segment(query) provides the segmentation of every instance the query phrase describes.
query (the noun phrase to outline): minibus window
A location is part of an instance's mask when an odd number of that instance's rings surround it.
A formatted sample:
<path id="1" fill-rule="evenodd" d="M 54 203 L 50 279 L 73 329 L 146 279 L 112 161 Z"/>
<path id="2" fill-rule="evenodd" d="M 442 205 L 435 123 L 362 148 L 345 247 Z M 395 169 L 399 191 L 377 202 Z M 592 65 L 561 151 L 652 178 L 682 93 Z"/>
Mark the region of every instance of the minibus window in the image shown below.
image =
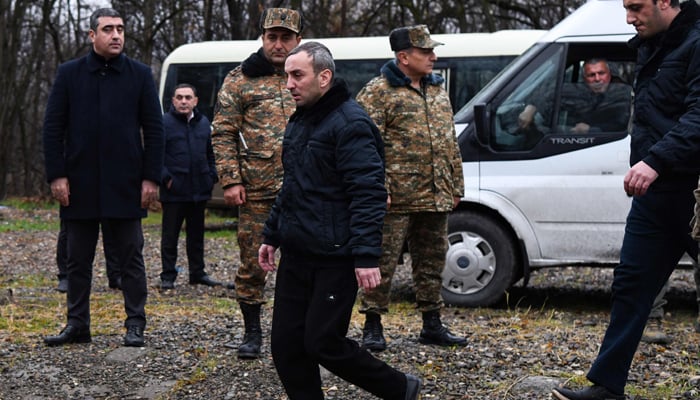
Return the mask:
<path id="1" fill-rule="evenodd" d="M 174 91 L 174 87 L 180 83 L 188 83 L 192 85 L 196 88 L 199 101 L 197 109 L 211 121 L 212 121 L 218 91 L 222 84 L 226 76 L 238 63 L 219 63 L 217 64 L 173 64 L 169 67 L 166 79 L 166 83 L 163 94 L 163 107 L 166 112 L 169 108 L 171 103 L 171 96 Z"/>

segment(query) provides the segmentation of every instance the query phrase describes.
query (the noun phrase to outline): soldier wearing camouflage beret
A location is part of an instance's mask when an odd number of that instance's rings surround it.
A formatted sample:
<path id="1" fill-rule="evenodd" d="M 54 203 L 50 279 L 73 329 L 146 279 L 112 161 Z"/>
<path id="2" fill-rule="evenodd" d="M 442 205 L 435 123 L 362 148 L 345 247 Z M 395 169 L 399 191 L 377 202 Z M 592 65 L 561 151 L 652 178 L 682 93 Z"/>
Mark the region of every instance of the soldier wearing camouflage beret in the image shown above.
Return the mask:
<path id="1" fill-rule="evenodd" d="M 238 235 L 241 263 L 236 272 L 235 281 L 236 296 L 244 316 L 245 330 L 243 341 L 238 347 L 238 358 L 259 358 L 262 339 L 260 316 L 266 273 L 258 266 L 257 251 L 261 243 L 263 227 L 282 182 L 283 172 L 281 161 L 282 139 L 288 119 L 296 109 L 295 102 L 286 87 L 284 64 L 289 52 L 299 44 L 303 27 L 302 15 L 297 11 L 283 8 L 271 8 L 263 11 L 260 22 L 262 33 L 262 47 L 227 75 L 219 92 L 217 106 L 213 122 L 212 140 L 218 172 L 227 204 L 239 206 Z"/>
<path id="2" fill-rule="evenodd" d="M 431 39 L 428 29 L 424 24 L 394 29 L 390 35 L 390 45 L 396 56 L 381 68 L 381 75 L 369 81 L 357 96 L 357 101 L 363 106 L 379 128 L 386 146 L 386 180 L 388 211 L 384 220 L 383 249 L 380 264 L 382 280 L 379 287 L 362 293 L 360 312 L 367 314 L 363 334 L 363 346 L 374 351 L 383 351 L 386 347 L 380 315 L 388 312 L 389 294 L 392 278 L 403 247 L 403 243 L 407 241 L 412 260 L 412 272 L 415 285 L 417 305 L 423 316 L 423 326 L 419 338 L 420 343 L 448 346 L 466 344 L 466 340 L 451 333 L 440 321 L 441 299 L 441 273 L 447 248 L 447 215 L 458 203 L 464 192 L 464 186 L 460 155 L 455 133 L 451 105 L 441 76 L 433 74 L 433 65 L 437 58 L 433 49 L 442 44 Z"/>

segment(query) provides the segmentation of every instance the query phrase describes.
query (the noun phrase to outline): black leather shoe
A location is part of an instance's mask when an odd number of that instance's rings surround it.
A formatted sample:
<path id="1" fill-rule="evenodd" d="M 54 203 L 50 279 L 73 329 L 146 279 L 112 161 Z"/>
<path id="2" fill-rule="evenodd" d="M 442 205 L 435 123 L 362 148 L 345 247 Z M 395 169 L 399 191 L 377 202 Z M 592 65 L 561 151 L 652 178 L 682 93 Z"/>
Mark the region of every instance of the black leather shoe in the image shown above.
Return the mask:
<path id="1" fill-rule="evenodd" d="M 385 338 L 383 334 L 383 327 L 381 323 L 381 317 L 379 314 L 367 312 L 365 323 L 363 330 L 362 347 L 375 352 L 380 352 L 385 350 L 387 346 Z"/>
<path id="2" fill-rule="evenodd" d="M 406 374 L 407 384 L 405 400 L 415 400 L 419 399 L 420 392 L 421 386 L 421 380 L 417 377 L 410 374 Z"/>
<path id="3" fill-rule="evenodd" d="M 127 332 L 124 339 L 124 346 L 131 347 L 144 347 L 144 328 L 137 326 L 133 325 L 127 327 Z"/>
<path id="4" fill-rule="evenodd" d="M 561 387 L 552 389 L 552 394 L 555 399 L 564 400 L 623 400 L 626 398 L 624 394 L 618 395 L 611 392 L 603 386 L 595 385 L 576 391 Z"/>
<path id="5" fill-rule="evenodd" d="M 175 288 L 175 284 L 174 281 L 164 280 L 161 283 L 161 287 L 160 285 L 161 290 L 171 290 Z"/>
<path id="6" fill-rule="evenodd" d="M 59 279 L 58 285 L 56 289 L 57 291 L 62 293 L 66 293 L 68 289 L 68 282 L 67 278 L 62 278 L 64 279 Z"/>
<path id="7" fill-rule="evenodd" d="M 203 276 L 196 278 L 188 280 L 190 284 L 199 284 L 209 286 L 217 286 L 221 285 L 221 282 L 216 281 L 212 279 L 207 275 L 203 275 Z"/>
<path id="8" fill-rule="evenodd" d="M 59 346 L 72 343 L 87 343 L 91 342 L 91 337 L 89 328 L 81 329 L 71 325 L 66 325 L 58 335 L 54 336 L 48 336 L 44 338 L 44 343 L 49 346 Z"/>
<path id="9" fill-rule="evenodd" d="M 109 281 L 108 286 L 111 289 L 122 290 L 122 284 L 121 279 L 120 277 Z"/>

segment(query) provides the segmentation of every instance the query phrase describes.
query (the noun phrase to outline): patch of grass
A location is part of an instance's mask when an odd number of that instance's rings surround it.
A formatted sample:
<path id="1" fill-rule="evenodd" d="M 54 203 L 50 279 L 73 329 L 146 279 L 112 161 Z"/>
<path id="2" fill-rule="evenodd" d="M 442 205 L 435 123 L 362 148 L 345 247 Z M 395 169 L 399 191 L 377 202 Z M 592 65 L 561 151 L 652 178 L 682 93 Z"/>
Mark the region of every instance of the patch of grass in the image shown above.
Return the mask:
<path id="1" fill-rule="evenodd" d="M 52 221 L 40 220 L 23 220 L 4 221 L 0 221 L 0 233 L 6 232 L 21 231 L 38 231 L 55 230 L 59 230 L 59 220 Z"/>
<path id="2" fill-rule="evenodd" d="M 56 201 L 44 198 L 36 198 L 14 197 L 9 197 L 1 201 L 0 200 L 0 205 L 18 209 L 25 211 L 30 211 L 38 209 L 58 209 L 59 205 Z"/>

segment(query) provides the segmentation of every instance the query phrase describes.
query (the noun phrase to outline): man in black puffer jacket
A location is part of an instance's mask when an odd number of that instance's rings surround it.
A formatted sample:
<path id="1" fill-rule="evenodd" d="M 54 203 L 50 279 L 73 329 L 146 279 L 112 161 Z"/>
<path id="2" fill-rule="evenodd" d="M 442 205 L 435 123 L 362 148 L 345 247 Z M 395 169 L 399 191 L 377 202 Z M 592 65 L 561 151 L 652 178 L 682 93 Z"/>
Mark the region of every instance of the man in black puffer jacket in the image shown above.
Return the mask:
<path id="1" fill-rule="evenodd" d="M 271 336 L 272 355 L 280 379 L 291 400 L 324 399 L 318 365 L 383 399 L 417 399 L 421 381 L 414 376 L 403 374 L 372 355 L 346 336 L 358 287 L 369 290 L 377 286 L 381 278 L 378 263 L 381 252 L 382 228 L 387 195 L 384 185 L 383 144 L 378 130 L 369 117 L 351 97 L 346 85 L 340 81 L 334 81 L 335 67 L 329 50 L 317 42 L 308 42 L 291 51 L 285 63 L 287 85 L 298 108 L 287 125 L 283 142 L 283 184 L 265 226 L 259 254 L 259 265 L 267 272 L 275 269 L 275 251 L 279 246 L 282 256 L 277 274 Z"/>
<path id="2" fill-rule="evenodd" d="M 673 271 L 684 252 L 697 259 L 697 245 L 689 235 L 694 203 L 693 189 L 697 186 L 700 169 L 700 17 L 700 7 L 692 0 L 680 5 L 678 0 L 623 0 L 627 13 L 627 22 L 634 25 L 638 33 L 629 43 L 638 49 L 635 85 L 635 103 L 630 160 L 631 168 L 623 180 L 626 194 L 634 196 L 628 217 L 620 257 L 620 264 L 616 267 L 612 287 L 612 305 L 610 321 L 597 357 L 586 377 L 595 385 L 577 391 L 563 388 L 553 389 L 554 398 L 566 400 L 625 399 L 624 390 L 630 367 L 655 297 Z"/>
<path id="3" fill-rule="evenodd" d="M 215 286 L 221 284 L 211 279 L 204 270 L 204 220 L 206 203 L 211 197 L 211 192 L 217 177 L 211 140 L 209 120 L 196 109 L 198 100 L 195 89 L 192 85 L 184 83 L 176 86 L 173 96 L 171 110 L 163 116 L 165 136 L 165 156 L 160 193 L 160 200 L 163 206 L 162 223 L 161 254 L 162 265 L 161 282 L 161 289 L 173 289 L 177 273 L 176 267 L 178 239 L 182 225 L 186 220 L 186 248 L 189 272 L 189 283 Z"/>

